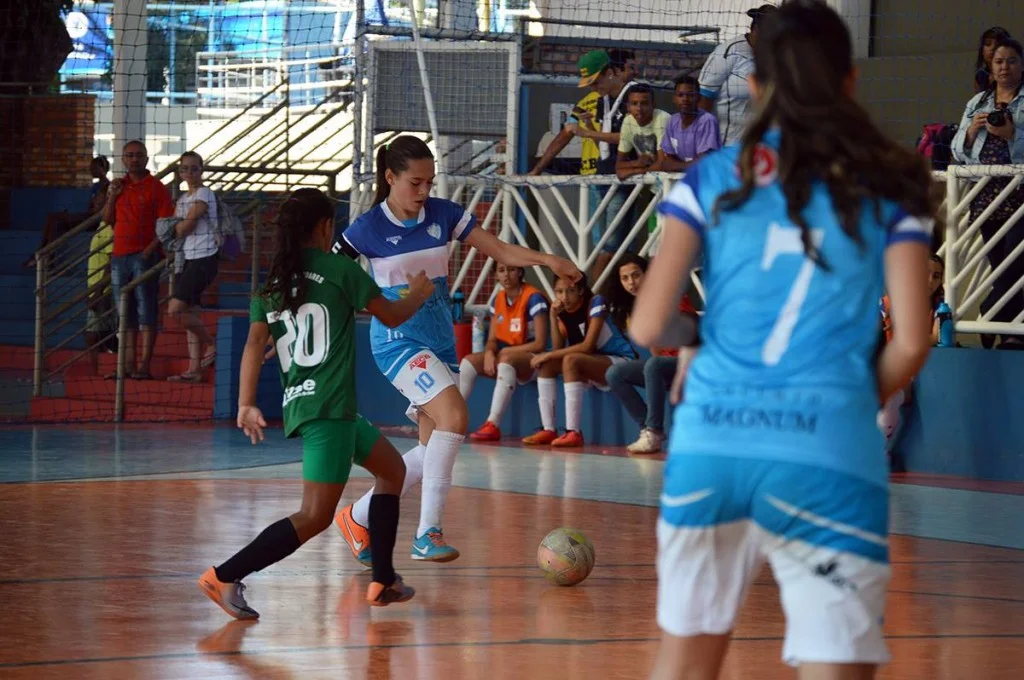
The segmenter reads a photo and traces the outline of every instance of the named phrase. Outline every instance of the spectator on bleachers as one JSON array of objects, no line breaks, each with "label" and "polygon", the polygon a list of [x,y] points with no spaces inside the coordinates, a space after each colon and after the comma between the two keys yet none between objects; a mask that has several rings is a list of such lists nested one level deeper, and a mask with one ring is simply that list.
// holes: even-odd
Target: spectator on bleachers
[{"label": "spectator on bleachers", "polygon": [[[148,153],[142,141],[132,140],[124,145],[121,159],[128,174],[112,181],[108,190],[103,219],[114,228],[111,274],[115,310],[120,311],[121,289],[132,281],[140,277],[159,262],[161,255],[156,234],[157,218],[173,216],[175,208],[169,190],[147,170]],[[136,379],[151,379],[151,362],[156,339],[158,289],[158,277],[154,276],[134,288],[134,298],[129,301],[124,332],[125,344],[119,349],[126,354],[124,360],[129,377]],[[142,343],[142,359],[136,364],[136,329],[141,329]]]},{"label": "spectator on bleachers", "polygon": [[[582,446],[584,442],[580,429],[583,405],[583,393],[590,384],[606,390],[605,373],[612,364],[636,358],[636,351],[610,318],[604,297],[592,294],[585,276],[575,283],[568,279],[558,278],[555,283],[555,297],[550,308],[550,325],[553,350],[536,354],[531,361],[531,366],[539,371],[538,388],[542,430],[523,439],[523,444],[563,447]],[[566,433],[559,438],[555,429],[556,376],[563,375],[566,404]]]},{"label": "spectator on bleachers", "polygon": [[461,360],[459,370],[459,387],[464,399],[468,400],[476,377],[481,374],[496,380],[488,420],[469,437],[475,441],[496,441],[501,439],[500,422],[517,384],[525,384],[535,379],[537,373],[530,363],[535,354],[545,350],[548,340],[548,301],[541,291],[524,282],[525,269],[499,263],[496,267],[496,276],[501,289],[497,291],[490,307],[490,329],[485,351],[468,355]]},{"label": "spectator on bleachers", "polygon": [[[665,439],[664,430],[665,401],[676,371],[678,350],[673,348],[653,348],[651,357],[616,363],[609,367],[605,375],[608,386],[623,404],[627,412],[641,429],[638,439],[626,448],[630,453],[656,453],[661,450]],[[617,276],[609,279],[602,292],[609,305],[612,322],[619,328],[627,329],[636,296],[643,282],[648,263],[646,259],[626,253],[617,265]],[[679,310],[684,313],[695,313],[686,296]],[[645,400],[634,388],[644,386]]]},{"label": "spectator on bleachers", "polygon": [[[72,213],[66,210],[48,214],[39,248],[40,249],[103,209],[107,199],[107,193],[110,182],[107,176],[110,169],[109,159],[101,155],[94,158],[90,164],[90,173],[94,181],[90,189],[90,199],[86,212]],[[36,266],[35,253],[23,263],[24,267]]]},{"label": "spectator on bleachers", "polygon": [[986,30],[980,37],[976,60],[974,80],[974,93],[982,92],[988,90],[992,83],[991,75],[992,71],[992,61],[997,44],[1002,40],[1011,39],[1011,34],[1002,27],[995,26]]},{"label": "spectator on bleachers", "polygon": [[116,329],[116,317],[112,312],[110,262],[113,245],[113,228],[108,224],[102,221],[100,226],[92,236],[87,264],[87,286],[88,290],[86,302],[87,311],[85,339],[89,352],[91,375],[95,376],[99,374],[99,353],[116,346],[116,338],[106,342],[101,342]]},{"label": "spectator on bleachers", "polygon": [[195,310],[200,303],[201,295],[217,277],[219,258],[219,247],[215,230],[218,217],[216,196],[203,182],[203,161],[200,155],[192,150],[181,155],[178,166],[180,176],[187,183],[187,191],[179,196],[174,215],[180,219],[175,228],[178,238],[184,239],[181,254],[185,261],[181,271],[176,277],[167,313],[185,328],[188,342],[189,364],[185,373],[168,377],[169,381],[198,383],[202,380],[202,370],[215,362],[216,350],[213,339]]},{"label": "spectator on bleachers", "polygon": [[[626,101],[636,71],[634,51],[617,49],[606,52],[598,49],[587,53],[577,62],[581,76],[578,87],[591,87],[593,91],[578,102],[569,121],[529,174],[540,175],[575,135],[582,140],[582,175],[615,175],[621,128],[627,113]],[[592,185],[588,187],[590,214],[594,215],[610,188],[615,191],[604,211],[593,223],[592,238],[595,245],[600,241],[609,225],[620,211],[628,196],[628,188]],[[623,240],[628,226],[624,217],[616,234],[609,239],[594,264],[593,277],[597,278]]]},{"label": "spectator on bleachers", "polygon": [[762,19],[776,10],[776,6],[765,4],[746,12],[752,21],[749,32],[745,35],[717,46],[708,57],[700,73],[699,80],[701,99],[700,104],[705,110],[715,113],[719,121],[723,146],[739,142],[751,112],[751,99],[747,80],[754,70],[753,46],[756,42],[759,26]]},{"label": "spectator on bleachers", "polygon": [[637,84],[630,89],[627,99],[627,108],[629,112],[622,125],[617,153],[616,174],[621,180],[653,170],[658,158],[658,152],[664,137],[671,115],[655,107],[653,89],[647,84]]},{"label": "spectator on bleachers", "polygon": [[717,117],[699,108],[698,103],[700,96],[699,84],[696,78],[686,75],[681,75],[675,79],[674,101],[677,111],[670,119],[658,152],[657,170],[667,172],[678,172],[684,170],[696,160],[707,152],[720,147],[720,130]]},{"label": "spectator on bleachers", "polygon": [[[964,115],[952,144],[954,157],[962,164],[986,164],[1003,165],[1024,163],[1024,94],[1022,90],[1022,45],[1014,39],[1003,39],[998,42],[992,58],[992,82],[988,89],[977,94],[967,104]],[[1019,187],[1002,202],[982,225],[980,231],[988,244],[1007,221],[1024,203],[1024,187]],[[1024,257],[1017,257],[994,282],[991,292],[981,305],[982,313],[988,312],[1024,275]],[[1024,237],[1024,221],[1018,221],[988,252],[987,257],[993,270],[1003,264]],[[972,222],[978,218],[1010,182],[1012,177],[993,177],[971,203],[970,218]],[[1010,322],[1024,311],[1024,293],[1019,291],[1010,297],[1005,305],[993,315],[993,321]],[[1008,349],[1024,349],[1024,342],[1015,336],[1005,336],[1000,347]],[[982,335],[985,347],[991,347],[995,340],[991,335]]]}]

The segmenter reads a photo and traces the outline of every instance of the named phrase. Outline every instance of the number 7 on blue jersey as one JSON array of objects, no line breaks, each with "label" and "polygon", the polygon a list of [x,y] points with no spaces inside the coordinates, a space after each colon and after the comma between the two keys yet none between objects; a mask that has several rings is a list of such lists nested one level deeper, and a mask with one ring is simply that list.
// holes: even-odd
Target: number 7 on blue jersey
[{"label": "number 7 on blue jersey", "polygon": [[[816,266],[815,262],[805,253],[799,228],[794,226],[783,226],[772,222],[767,236],[761,264],[762,271],[770,271],[777,257],[784,255],[801,255],[804,261],[768,338],[762,349],[762,362],[768,366],[774,366],[778,364],[788,348],[792,334],[800,315],[801,308],[805,301]],[[820,249],[824,234],[824,229],[812,229],[811,239],[815,247]]]}]

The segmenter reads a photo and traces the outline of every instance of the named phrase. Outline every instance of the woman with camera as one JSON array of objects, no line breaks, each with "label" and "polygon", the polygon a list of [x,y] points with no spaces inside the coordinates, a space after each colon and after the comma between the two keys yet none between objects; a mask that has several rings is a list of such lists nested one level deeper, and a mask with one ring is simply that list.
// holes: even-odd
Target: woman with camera
[{"label": "woman with camera", "polygon": [[[992,61],[992,77],[990,86],[969,101],[958,131],[952,142],[953,156],[961,164],[1024,164],[1024,94],[1022,90],[1022,64],[1024,53],[1021,43],[1011,38],[1003,38],[997,44]],[[980,230],[987,244],[1014,212],[1024,204],[1024,185],[1006,198],[982,225]],[[990,293],[981,306],[982,313],[988,312],[1024,275],[1024,257],[1017,257],[994,282]],[[1000,266],[1024,237],[1024,221],[1020,221],[988,251],[987,257],[993,270]],[[975,221],[1011,181],[1012,177],[998,177],[992,179],[971,203],[970,220]],[[992,321],[1011,322],[1024,310],[1024,293],[1017,291],[993,316]],[[1004,337],[1000,348],[1024,350],[1024,341],[1012,336]],[[985,347],[990,347],[995,340],[990,336],[982,336]]]}]

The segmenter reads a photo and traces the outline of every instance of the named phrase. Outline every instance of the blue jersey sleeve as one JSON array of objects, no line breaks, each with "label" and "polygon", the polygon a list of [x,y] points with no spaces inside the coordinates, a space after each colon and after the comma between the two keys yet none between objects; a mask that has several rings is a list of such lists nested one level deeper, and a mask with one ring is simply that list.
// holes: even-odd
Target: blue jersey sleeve
[{"label": "blue jersey sleeve", "polygon": [[530,319],[532,319],[539,315],[547,312],[549,308],[546,298],[540,292],[534,292],[527,301],[527,314]]},{"label": "blue jersey sleeve", "polygon": [[897,208],[889,219],[887,229],[888,234],[887,245],[908,241],[913,241],[931,245],[934,222],[931,218],[922,218],[909,215],[901,209]]},{"label": "blue jersey sleeve", "polygon": [[370,256],[372,252],[369,236],[372,232],[371,220],[374,213],[378,212],[379,208],[375,207],[358,218],[342,233],[341,237],[334,245],[332,251],[336,254],[344,253],[354,258],[360,255]]},{"label": "blue jersey sleeve", "polygon": [[700,201],[700,179],[703,162],[699,161],[691,167],[682,180],[677,183],[658,207],[659,214],[674,217],[688,225],[703,238],[706,226],[706,212]]},{"label": "blue jersey sleeve", "polygon": [[455,240],[464,241],[468,236],[477,223],[476,217],[454,202],[443,200],[437,200],[437,207],[442,228],[446,230],[447,237],[449,241]]},{"label": "blue jersey sleeve", "polygon": [[604,319],[607,315],[608,311],[605,299],[600,295],[594,295],[591,300],[588,316],[590,318],[599,318]]}]

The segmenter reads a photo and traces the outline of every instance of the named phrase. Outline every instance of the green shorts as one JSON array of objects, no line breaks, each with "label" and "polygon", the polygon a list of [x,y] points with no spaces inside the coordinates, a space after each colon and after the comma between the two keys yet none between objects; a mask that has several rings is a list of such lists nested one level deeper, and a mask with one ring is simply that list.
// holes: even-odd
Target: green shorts
[{"label": "green shorts", "polygon": [[311,482],[337,484],[343,484],[348,481],[353,463],[361,466],[370,455],[373,447],[381,435],[378,429],[361,416],[357,416],[356,420],[318,419],[307,422],[299,426],[298,431],[303,443],[303,479]]}]

